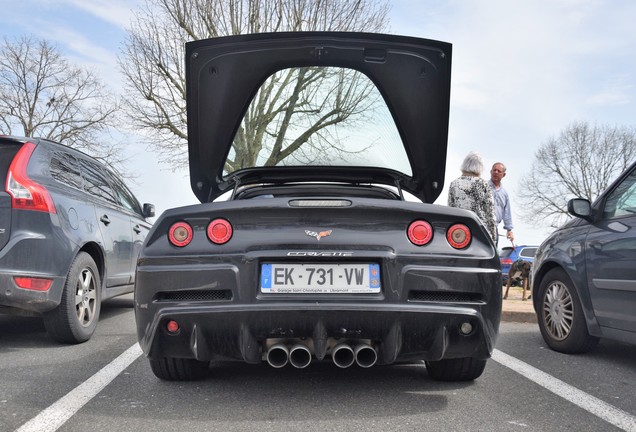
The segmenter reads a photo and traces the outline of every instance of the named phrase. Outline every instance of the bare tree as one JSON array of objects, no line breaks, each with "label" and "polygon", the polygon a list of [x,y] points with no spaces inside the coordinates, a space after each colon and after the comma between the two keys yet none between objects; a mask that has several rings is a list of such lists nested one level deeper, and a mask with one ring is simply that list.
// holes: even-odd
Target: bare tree
[{"label": "bare tree", "polygon": [[576,122],[566,127],[558,137],[550,139],[537,150],[531,171],[520,180],[518,196],[524,210],[523,219],[531,223],[548,221],[552,227],[557,227],[568,218],[567,207],[568,200],[575,197],[582,197],[593,201],[636,157],[636,131],[635,127],[603,126],[591,125],[586,122]]},{"label": "bare tree", "polygon": [[[129,97],[125,98],[127,109],[135,126],[148,134],[162,161],[176,169],[187,165],[187,126],[185,93],[184,44],[188,41],[246,33],[325,30],[378,32],[386,29],[389,4],[386,0],[146,0],[145,6],[138,12],[130,28],[119,63],[125,76]],[[236,156],[229,164],[255,157],[263,146],[262,140],[266,137],[264,119],[274,120],[274,113],[286,113],[276,135],[283,144],[284,128],[289,125],[293,116],[300,112],[302,101],[297,94],[283,100],[275,97],[274,88],[280,90],[286,87],[302,91],[320,76],[316,70],[306,70],[299,73],[281,74],[259,93],[260,103],[252,107],[245,120],[235,142]],[[309,125],[305,139],[325,129],[328,125],[348,120],[356,113],[355,105],[345,103],[338,111],[334,111],[319,124]],[[273,147],[271,164],[294,151],[293,146]],[[343,77],[334,90],[350,96],[352,88]]]},{"label": "bare tree", "polygon": [[108,136],[109,127],[113,126],[118,109],[118,105],[97,77],[90,71],[70,64],[50,42],[25,36],[13,41],[5,39],[0,54],[0,128],[2,133],[44,138],[63,143],[83,151],[120,169],[124,158],[119,145],[114,143]]}]

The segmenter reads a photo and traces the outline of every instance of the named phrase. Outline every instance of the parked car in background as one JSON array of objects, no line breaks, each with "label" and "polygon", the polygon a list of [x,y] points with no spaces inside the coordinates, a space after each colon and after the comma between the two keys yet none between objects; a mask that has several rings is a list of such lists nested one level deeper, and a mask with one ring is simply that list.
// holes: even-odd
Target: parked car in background
[{"label": "parked car in background", "polygon": [[[201,204],[167,210],[155,223],[140,254],[135,291],[135,314],[139,342],[156,377],[172,381],[205,377],[211,360],[220,359],[301,368],[326,360],[341,368],[410,361],[425,362],[430,378],[463,382],[480,377],[495,346],[500,320],[502,303],[499,261],[490,236],[473,212],[432,204],[443,189],[449,114],[451,44],[424,39],[364,33],[305,32],[240,35],[186,43],[188,138],[191,186]],[[359,116],[342,122],[342,108],[353,103]],[[407,193],[418,198],[418,203],[405,200]]]},{"label": "parked car in background", "polygon": [[[509,271],[512,264],[519,259],[532,263],[538,246],[526,245],[514,245],[516,246],[503,247],[499,253],[502,275],[502,281],[505,286],[507,284]],[[512,284],[516,286],[517,282],[513,280]]]},{"label": "parked car in background", "polygon": [[592,204],[586,199],[577,198],[569,201],[568,210],[575,218],[553,233],[542,243],[535,257],[533,288],[533,302],[542,335],[549,347],[557,351],[568,353],[583,352],[593,347],[600,338],[608,338],[629,343],[636,343],[636,163],[634,163],[611,184]]},{"label": "parked car in background", "polygon": [[133,291],[136,261],[143,242],[151,226],[146,218],[154,216],[154,205],[148,204],[141,206],[120,178],[98,161],[83,153],[58,143],[42,139],[0,136],[0,176],[4,181],[4,188],[0,192],[0,313],[42,316],[49,335],[60,342],[77,343],[88,340],[96,329],[102,300]]}]

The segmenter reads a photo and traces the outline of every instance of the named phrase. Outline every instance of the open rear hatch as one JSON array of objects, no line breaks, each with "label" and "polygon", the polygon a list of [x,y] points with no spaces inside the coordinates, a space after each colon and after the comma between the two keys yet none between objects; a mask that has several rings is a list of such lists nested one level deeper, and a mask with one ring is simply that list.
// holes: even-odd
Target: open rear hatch
[{"label": "open rear hatch", "polygon": [[[195,41],[186,44],[187,102],[189,161],[192,190],[201,202],[211,201],[235,186],[237,181],[257,180],[264,183],[271,181],[318,181],[328,177],[353,183],[370,180],[393,185],[398,182],[400,187],[429,203],[435,200],[443,188],[448,133],[451,57],[451,45],[444,42],[392,35],[328,32],[301,32],[297,33],[272,33],[232,36]],[[296,167],[276,166],[241,166],[229,173],[226,162],[242,120],[262,84],[274,73],[290,68],[335,67],[355,70],[363,74],[374,84],[389,110],[401,138],[400,151],[406,153],[410,169],[405,172],[384,167],[322,166],[313,170],[300,170]]]}]

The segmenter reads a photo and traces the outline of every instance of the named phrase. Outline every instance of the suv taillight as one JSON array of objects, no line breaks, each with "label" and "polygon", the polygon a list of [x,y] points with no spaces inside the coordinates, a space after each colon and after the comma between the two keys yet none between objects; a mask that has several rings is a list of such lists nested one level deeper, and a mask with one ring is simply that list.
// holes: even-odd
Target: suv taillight
[{"label": "suv taillight", "polygon": [[57,213],[50,195],[44,187],[30,179],[26,173],[29,160],[36,146],[32,143],[28,142],[23,145],[14,158],[10,166],[6,182],[6,190],[12,197],[12,208],[16,209],[31,210],[52,213]]}]

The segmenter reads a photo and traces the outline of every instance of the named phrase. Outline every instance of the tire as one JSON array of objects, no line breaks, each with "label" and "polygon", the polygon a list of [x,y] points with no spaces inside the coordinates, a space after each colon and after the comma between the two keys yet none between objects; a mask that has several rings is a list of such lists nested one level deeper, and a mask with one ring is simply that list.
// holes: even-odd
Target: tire
[{"label": "tire", "polygon": [[172,381],[189,381],[202,379],[207,375],[208,371],[209,362],[205,362],[192,359],[172,358],[162,358],[157,360],[149,359],[151,368],[155,376],[163,380]]},{"label": "tire", "polygon": [[560,268],[556,268],[549,271],[541,281],[538,292],[539,308],[539,325],[542,336],[548,346],[553,350],[564,353],[581,353],[589,350],[597,344],[599,339],[590,335],[588,331],[579,295],[567,274]]},{"label": "tire", "polygon": [[466,358],[450,359],[435,361],[425,361],[426,368],[430,377],[439,381],[471,381],[481,376],[485,368],[487,361],[486,359],[477,359],[468,357]]},{"label": "tire", "polygon": [[88,253],[80,252],[75,258],[68,272],[63,291],[60,304],[54,309],[43,315],[45,327],[52,338],[59,342],[76,344],[87,341],[93,334],[96,328],[101,308],[101,279],[94,260]]}]

